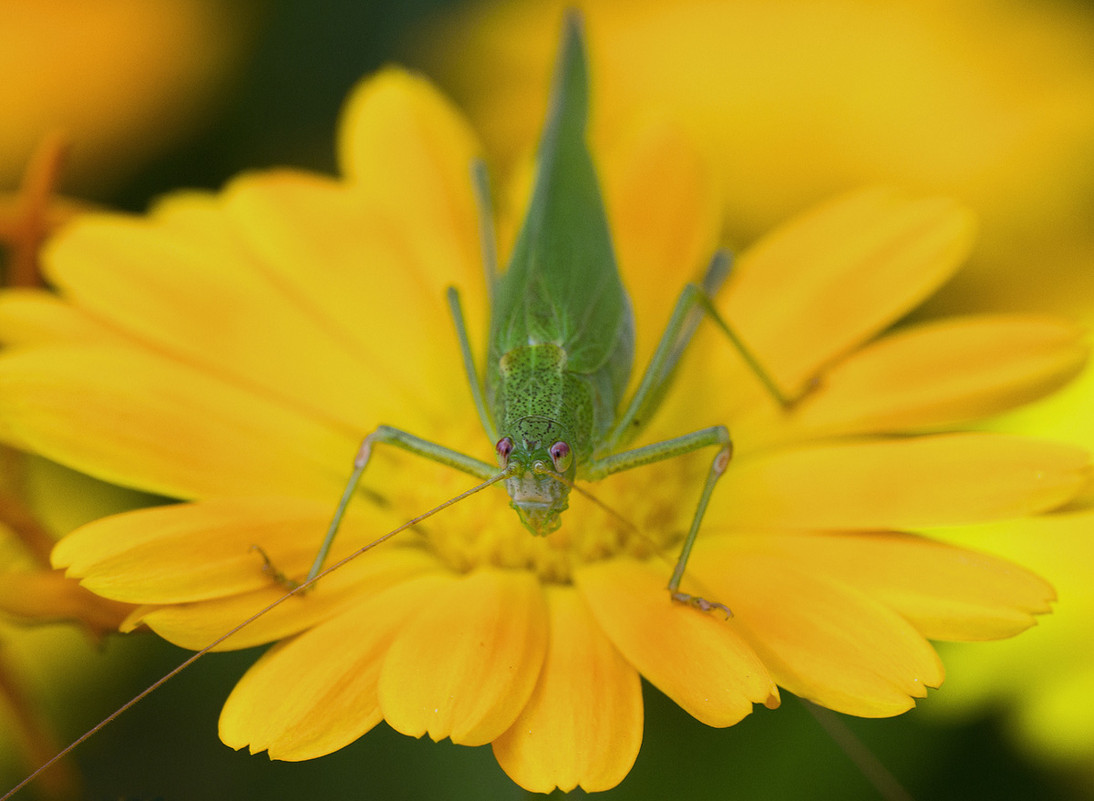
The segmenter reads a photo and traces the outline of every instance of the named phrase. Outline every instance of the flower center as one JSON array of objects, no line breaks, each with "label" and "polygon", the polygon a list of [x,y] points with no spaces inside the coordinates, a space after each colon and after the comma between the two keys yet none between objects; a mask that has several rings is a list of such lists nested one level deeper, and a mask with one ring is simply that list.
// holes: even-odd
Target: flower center
[{"label": "flower center", "polygon": [[[462,573],[483,565],[530,570],[544,582],[568,583],[576,565],[623,556],[646,558],[680,541],[693,508],[688,502],[693,494],[682,481],[684,471],[657,465],[610,477],[594,484],[578,482],[579,489],[571,490],[569,507],[562,515],[562,527],[546,537],[536,536],[523,526],[504,489],[492,487],[460,504],[422,528],[427,533],[429,546],[451,568]],[[595,495],[594,501],[579,490]]]}]

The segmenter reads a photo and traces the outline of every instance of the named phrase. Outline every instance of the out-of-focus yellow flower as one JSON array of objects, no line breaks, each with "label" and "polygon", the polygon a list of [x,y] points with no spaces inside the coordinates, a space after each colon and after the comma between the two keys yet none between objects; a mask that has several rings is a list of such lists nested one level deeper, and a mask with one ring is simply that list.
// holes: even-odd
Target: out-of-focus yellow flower
[{"label": "out-of-focus yellow flower", "polygon": [[1094,512],[1088,509],[1056,514],[1021,523],[973,527],[961,532],[946,531],[942,536],[949,541],[1006,555],[1051,577],[1060,597],[1052,619],[1016,642],[992,643],[981,651],[954,645],[945,651],[950,664],[953,694],[941,694],[932,700],[931,709],[949,717],[990,709],[1004,712],[1025,746],[1040,759],[1055,765],[1071,765],[1083,772],[1084,797],[1089,797],[1094,773],[1094,715],[1091,710],[1094,693],[1094,641],[1091,622],[1094,617],[1094,595],[1090,588],[1094,558]]},{"label": "out-of-focus yellow flower", "polygon": [[[108,656],[100,649],[102,635],[115,631],[133,606],[94,595],[49,565],[49,553],[57,536],[92,518],[146,503],[148,497],[98,482],[49,462],[4,448],[0,473],[0,780],[6,788],[54,755],[64,743],[58,741],[55,731],[72,724],[73,711],[60,705],[58,699],[89,693],[125,673],[124,654],[115,650]],[[42,776],[37,787],[41,798],[77,798],[79,779],[63,761]]]},{"label": "out-of-focus yellow flower", "polygon": [[469,112],[492,154],[513,165],[531,150],[544,97],[539,77],[549,65],[560,8],[577,5],[586,17],[597,84],[594,123],[599,143],[610,144],[638,118],[663,115],[686,128],[708,157],[727,199],[724,209],[731,241],[746,243],[783,218],[832,193],[876,181],[959,198],[975,209],[983,225],[975,254],[949,290],[978,306],[1074,310],[1094,295],[1094,270],[1084,268],[1094,251],[1088,200],[1094,189],[1094,15],[1080,4],[954,0],[898,0],[879,4],[868,0],[690,0],[634,3],[626,0],[516,0],[489,3],[425,32],[419,57]]},{"label": "out-of-focus yellow flower", "polygon": [[86,204],[58,198],[54,193],[63,162],[67,153],[67,139],[62,135],[54,131],[44,137],[30,157],[20,185],[16,191],[0,194],[0,264],[3,268],[4,284],[8,287],[36,287],[41,285],[39,258],[40,247],[46,238],[80,210],[89,208]]},{"label": "out-of-focus yellow flower", "polygon": [[[53,733],[57,722],[69,716],[56,708],[56,699],[72,686],[91,687],[88,679],[118,666],[97,650],[102,635],[118,628],[132,606],[96,596],[50,565],[50,553],[58,533],[66,532],[91,518],[139,504],[135,493],[108,486],[48,462],[4,447],[0,449],[0,776],[6,786],[51,758],[60,746]],[[55,198],[53,194],[66,149],[60,136],[47,136],[29,162],[19,191],[0,198],[0,254],[9,286],[26,288],[40,285],[39,248],[46,237],[79,211],[80,204]],[[40,777],[37,790],[42,798],[68,799],[79,796],[79,780],[66,762],[60,762]]]},{"label": "out-of-focus yellow flower", "polygon": [[[599,137],[606,142],[635,117],[665,116],[703,142],[727,200],[727,225],[736,241],[745,241],[769,224],[827,192],[865,181],[882,180],[959,197],[976,210],[983,227],[970,264],[927,305],[931,314],[965,310],[1043,310],[1063,313],[1094,327],[1094,67],[1094,14],[1087,4],[984,0],[871,2],[867,0],[775,0],[650,2],[582,1],[596,63]],[[1055,616],[1034,635],[991,647],[951,649],[957,692],[941,694],[933,705],[974,709],[1005,698],[1032,750],[1085,768],[1094,762],[1094,613],[1094,568],[1089,557],[1089,512],[1040,521],[968,530],[958,540],[1031,565],[1057,583],[1061,598]],[[491,3],[441,23],[442,36],[432,29],[420,56],[467,107],[491,148],[512,164],[524,156],[533,139],[537,116],[534,80],[550,58],[552,22],[563,2],[516,0]],[[1012,412],[996,422],[994,428],[1066,439],[1094,448],[1094,370],[1088,368],[1072,385],[1050,398]]]},{"label": "out-of-focus yellow flower", "polygon": [[0,128],[0,187],[12,185],[39,139],[52,131],[62,131],[74,146],[66,174],[66,187],[82,194],[99,191],[128,176],[150,157],[198,130],[215,101],[223,95],[236,64],[247,27],[240,24],[251,4],[208,2],[204,0],[95,0],[36,0],[32,3],[9,0],[0,4],[0,100],[4,123]]},{"label": "out-of-focus yellow flower", "polygon": [[[982,650],[953,647],[946,653],[952,666],[955,692],[934,698],[931,709],[949,717],[1002,709],[1017,736],[1029,752],[1048,763],[1078,771],[1077,790],[1084,797],[1094,797],[1094,655],[1094,501],[1089,492],[1072,510],[1016,525],[1004,523],[936,534],[958,545],[980,548],[1028,566],[1050,578],[1060,598],[1051,622],[1020,642],[998,643]],[[1054,395],[996,418],[988,427],[1001,431],[1022,431],[1032,435],[1060,438],[1094,448],[1094,369],[1088,366],[1073,383]],[[1087,296],[1087,323],[1094,326],[1094,296]],[[1094,273],[1094,253],[1087,269]]]},{"label": "out-of-focus yellow flower", "polygon": [[[878,336],[950,277],[972,246],[973,219],[954,202],[869,189],[849,194],[790,221],[746,251],[719,303],[783,387],[821,383],[789,412],[778,409],[722,339],[702,335],[648,434],[651,440],[723,422],[736,432],[736,458],[712,502],[685,580],[733,608],[731,622],[670,602],[663,586],[707,465],[704,459],[655,464],[597,483],[597,496],[636,524],[639,533],[583,497],[574,498],[558,532],[533,539],[497,492],[483,491],[342,569],[232,637],[229,648],[279,640],[240,681],[221,714],[222,739],[287,760],[336,751],[384,719],[401,733],[492,746],[502,768],[527,789],[609,789],[628,773],[642,739],[642,675],[702,722],[734,724],[760,703],[777,706],[780,686],[831,708],[869,717],[900,714],[944,678],[930,640],[994,639],[1025,630],[1052,600],[1052,588],[1020,567],[908,533],[922,527],[1032,515],[1067,502],[1087,480],[1087,456],[1069,445],[952,429],[1050,390],[1076,370],[1084,355],[1072,325],[1029,315],[956,318]],[[485,309],[470,165],[478,146],[466,123],[425,81],[392,68],[362,85],[350,101],[340,138],[343,180],[285,170],[240,177],[220,193],[184,193],[165,199],[147,216],[91,215],[66,228],[47,251],[47,275],[62,295],[23,291],[0,298],[0,334],[13,346],[0,360],[0,435],[101,477],[191,501],[91,522],[57,546],[53,557],[98,593],[141,605],[131,619],[186,647],[200,647],[280,594],[249,548],[258,543],[289,576],[305,572],[362,433],[384,421],[491,459],[468,392],[444,303],[445,285],[461,287],[474,332],[483,330]],[[694,275],[718,239],[722,213],[699,160],[671,127],[633,128],[602,171],[621,267],[636,309],[640,363],[650,354],[677,287]],[[366,484],[334,547],[343,554],[468,485],[451,469],[386,449],[378,451]]]}]

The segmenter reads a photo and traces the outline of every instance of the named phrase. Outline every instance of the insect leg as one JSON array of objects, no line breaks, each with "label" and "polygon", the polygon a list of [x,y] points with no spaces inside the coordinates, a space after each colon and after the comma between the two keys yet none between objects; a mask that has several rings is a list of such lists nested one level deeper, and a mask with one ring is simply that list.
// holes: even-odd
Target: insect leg
[{"label": "insect leg", "polygon": [[455,287],[449,287],[447,291],[447,297],[450,309],[456,329],[457,337],[460,345],[462,358],[468,383],[477,412],[490,441],[496,441],[498,436],[495,424],[484,402],[482,391],[483,383],[476,368],[463,314],[458,291]]},{"label": "insect leg", "polygon": [[[480,159],[475,159],[470,168],[478,215],[480,242],[484,272],[488,293],[488,300],[492,306],[494,293],[499,277],[496,237],[491,209],[489,183],[485,163]],[[491,441],[498,439],[496,428],[484,402],[482,392],[483,383],[475,365],[458,291],[454,286],[447,289],[447,298],[455,326],[467,379],[480,420]]]},{"label": "insect leg", "polygon": [[[671,317],[630,401],[609,435],[607,443],[609,451],[614,451],[642,427],[657,408],[670,385],[680,358],[685,351],[703,315],[703,308],[697,303],[696,295],[700,288],[690,284],[684,288],[675,305]],[[716,294],[728,274],[730,258],[726,250],[718,250],[713,257],[702,282],[701,292],[708,295]]]},{"label": "insect leg", "polygon": [[435,462],[443,464],[485,480],[497,474],[499,468],[474,458],[393,427],[382,425],[363,439],[354,459],[353,468],[320,548],[304,581],[311,581],[321,570],[348,506],[354,495],[359,482],[369,463],[374,445],[379,444],[389,444]]},{"label": "insect leg", "polygon": [[732,454],[732,444],[728,430],[723,426],[713,426],[674,438],[619,453],[590,463],[585,472],[585,477],[594,480],[615,473],[683,455],[708,446],[718,446],[718,451],[712,462],[689,528],[678,557],[676,565],[667,587],[673,600],[692,605],[706,612],[716,608],[725,612],[728,617],[733,613],[723,604],[683,592],[679,589],[689,557],[715,486],[729,464]]},{"label": "insect leg", "polygon": [[496,234],[493,222],[492,208],[488,174],[485,163],[480,159],[475,159],[472,164],[472,180],[478,214],[479,234],[489,305],[493,306],[494,294],[500,275],[496,242]]},{"label": "insect leg", "polygon": [[686,288],[693,290],[697,302],[731,342],[774,400],[785,409],[791,409],[806,394],[812,389],[811,385],[793,396],[785,394],[747,345],[716,309],[709,295],[699,287],[692,285]]},{"label": "insect leg", "polygon": [[785,408],[790,408],[797,399],[788,397],[779,387],[739,336],[717,312],[710,299],[719,289],[728,274],[730,258],[726,250],[719,250],[714,255],[701,284],[687,284],[679,296],[668,324],[633,396],[608,437],[608,449],[613,450],[636,433],[658,407],[670,385],[680,359],[686,350],[702,317],[706,314],[719,326],[775,400]]}]

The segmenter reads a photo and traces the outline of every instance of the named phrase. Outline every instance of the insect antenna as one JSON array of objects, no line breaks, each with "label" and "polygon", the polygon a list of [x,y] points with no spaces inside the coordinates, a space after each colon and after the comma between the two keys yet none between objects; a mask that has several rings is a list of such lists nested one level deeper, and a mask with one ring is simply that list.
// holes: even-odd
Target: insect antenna
[{"label": "insect antenna", "polygon": [[638,526],[622,514],[600,499],[590,491],[573,481],[554,471],[547,470],[543,472],[586,498],[596,505],[637,536],[646,538],[652,544],[652,540],[640,530]]},{"label": "insect antenna", "polygon": [[[631,534],[644,541],[650,548],[650,552],[668,566],[674,566],[675,561],[666,554],[664,544],[657,541],[627,517],[609,505],[583,486],[550,469],[542,469],[542,474],[549,476],[564,484],[593,503],[627,529]],[[715,605],[726,613],[727,619],[732,616],[732,611],[727,607],[721,604]],[[702,591],[702,584],[693,575],[688,579]]]},{"label": "insect antenna", "polygon": [[913,797],[871,749],[859,739],[835,712],[803,699],[799,699],[804,707],[858,769],[863,776],[878,792],[885,801],[916,801]]},{"label": "insect antenna", "polygon": [[232,636],[294,596],[302,594],[317,581],[342,567],[366,552],[445,509],[508,477],[508,471],[502,471],[495,475],[403,523],[328,566],[314,576],[296,585],[275,600],[192,654],[177,666],[154,682],[62,749],[0,797],[0,801],[8,801],[37,778],[111,723],[193,664],[202,657]]}]

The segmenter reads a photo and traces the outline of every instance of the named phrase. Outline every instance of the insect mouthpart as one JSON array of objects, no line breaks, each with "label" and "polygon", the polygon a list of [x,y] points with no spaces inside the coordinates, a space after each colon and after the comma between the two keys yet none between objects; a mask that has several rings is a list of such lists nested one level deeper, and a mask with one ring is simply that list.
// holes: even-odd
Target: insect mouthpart
[{"label": "insect mouthpart", "polygon": [[523,524],[535,536],[545,536],[557,530],[561,524],[561,513],[568,508],[569,484],[561,480],[547,464],[538,462],[527,468],[522,469],[515,463],[510,463],[510,476],[504,481],[511,500],[511,505],[517,512]]},{"label": "insect mouthpart", "polygon": [[516,510],[523,524],[534,536],[546,536],[557,530],[561,525],[561,514],[569,505],[564,499],[561,506],[554,504],[513,498],[510,505]]}]

